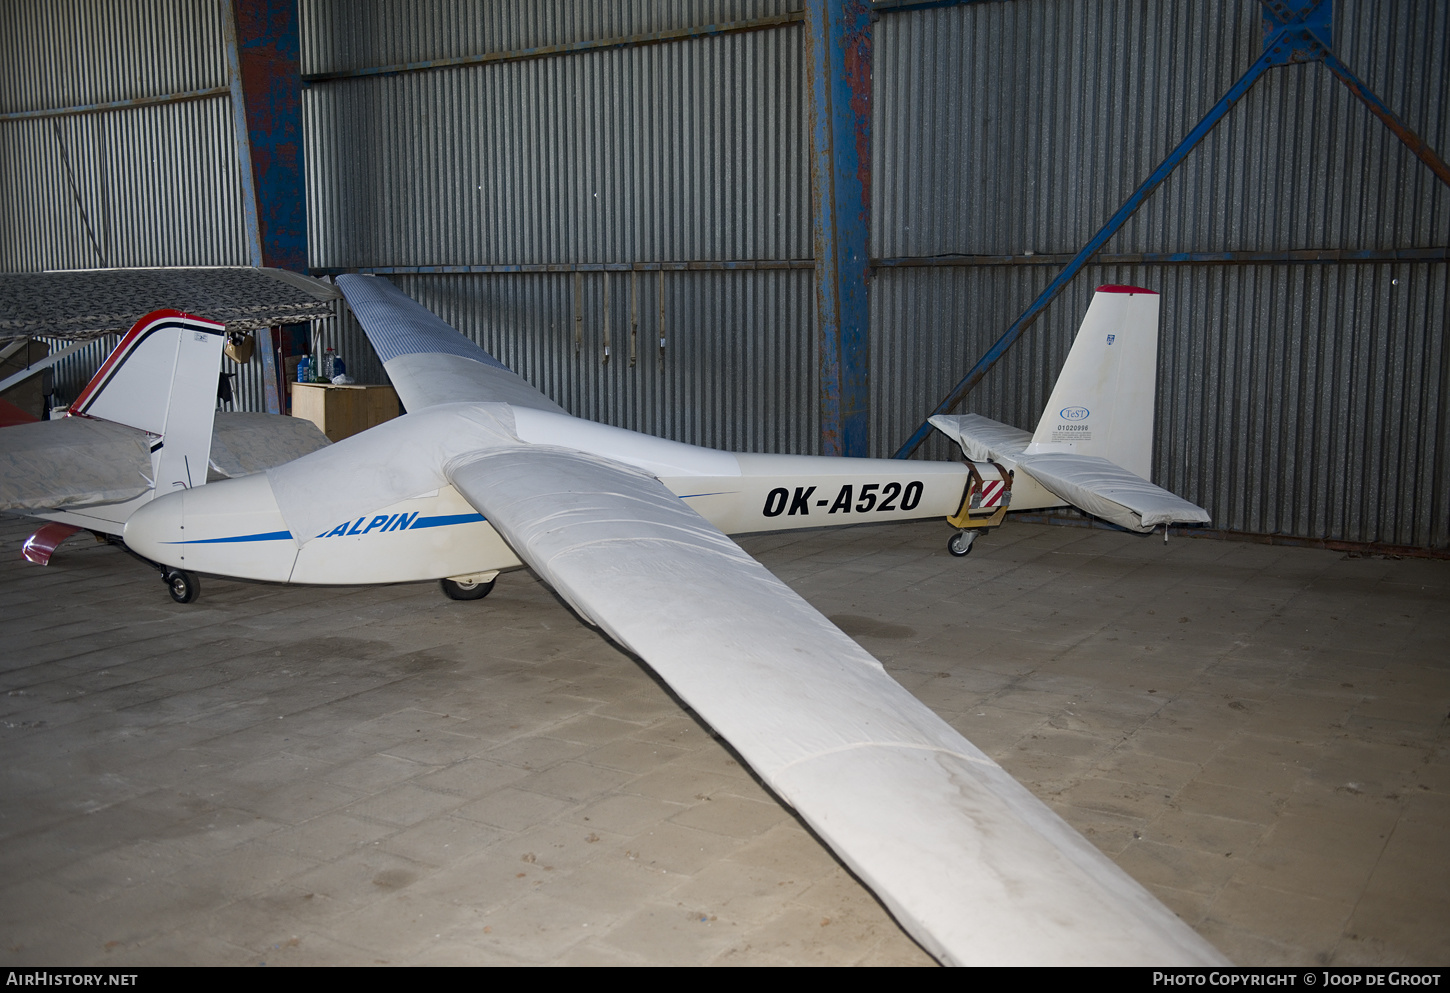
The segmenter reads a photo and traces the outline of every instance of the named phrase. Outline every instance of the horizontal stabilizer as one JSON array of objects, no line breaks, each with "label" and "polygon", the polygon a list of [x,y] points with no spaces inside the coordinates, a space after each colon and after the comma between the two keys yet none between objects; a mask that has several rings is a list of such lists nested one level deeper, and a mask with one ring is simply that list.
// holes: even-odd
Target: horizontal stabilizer
[{"label": "horizontal stabilizer", "polygon": [[224,477],[235,478],[279,466],[327,446],[330,442],[315,424],[303,418],[251,412],[217,412],[215,419],[210,457],[212,467]]},{"label": "horizontal stabilizer", "polygon": [[1031,443],[1032,433],[976,414],[960,415],[936,415],[929,418],[929,423],[957,442],[969,459],[980,462],[1008,460],[1014,459]]},{"label": "horizontal stabilizer", "polygon": [[140,429],[95,419],[66,418],[12,426],[0,430],[0,511],[25,512],[124,502],[149,491],[152,462],[147,433]]},{"label": "horizontal stabilizer", "polygon": [[[102,506],[127,502],[151,491],[153,437],[138,428],[93,418],[69,417],[51,421],[38,421],[0,429],[0,511],[39,512]],[[269,469],[328,445],[326,438],[310,421],[274,415],[247,413],[220,413],[215,418],[211,460],[220,477],[235,477]]]},{"label": "horizontal stabilizer", "polygon": [[1211,519],[1207,511],[1101,457],[1065,454],[1017,455],[1017,466],[1069,503],[1088,513],[1136,531],[1148,532],[1158,525],[1208,523]]}]

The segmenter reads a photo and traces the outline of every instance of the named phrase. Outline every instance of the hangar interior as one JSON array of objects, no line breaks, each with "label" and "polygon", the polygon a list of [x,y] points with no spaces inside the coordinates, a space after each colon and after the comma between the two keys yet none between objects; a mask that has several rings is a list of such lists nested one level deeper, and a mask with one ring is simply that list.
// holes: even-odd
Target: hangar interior
[{"label": "hangar interior", "polygon": [[[1450,351],[1446,347],[1450,249],[1450,11],[1434,0],[1185,0],[543,0],[533,3],[170,0],[125,8],[95,0],[0,3],[0,271],[267,265],[320,276],[383,274],[575,414],[673,439],[738,451],[887,456],[904,451],[928,410],[976,374],[958,409],[1033,425],[1097,284],[1136,284],[1162,293],[1153,480],[1212,511],[1214,537],[1147,539],[1093,527],[1073,513],[1008,524],[961,562],[939,550],[946,529],[921,525],[745,539],[742,544],[886,663],[897,678],[1013,773],[1233,960],[1248,964],[1438,964],[1448,955],[1446,573],[1450,542]],[[483,605],[443,602],[434,587],[311,589],[209,581],[203,602],[181,609],[115,547],[66,548],[44,572],[17,560],[25,523],[5,523],[5,954],[11,963],[930,962],[873,898],[638,662],[586,627],[528,573],[512,574]],[[386,380],[358,325],[339,303],[331,318],[278,330],[236,374],[240,409],[273,410],[276,368],[297,351],[334,345],[361,383]],[[101,337],[55,365],[55,396],[72,400],[115,340]],[[916,457],[957,457],[937,436]]]}]

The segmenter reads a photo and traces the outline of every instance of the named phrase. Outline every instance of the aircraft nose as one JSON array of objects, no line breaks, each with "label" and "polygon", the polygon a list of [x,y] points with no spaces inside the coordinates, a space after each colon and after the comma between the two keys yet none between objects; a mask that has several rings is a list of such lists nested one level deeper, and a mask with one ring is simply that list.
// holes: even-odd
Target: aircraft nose
[{"label": "aircraft nose", "polygon": [[123,540],[128,547],[146,559],[166,565],[179,566],[181,562],[184,515],[184,503],[186,492],[182,491],[155,499],[141,507],[130,516],[123,529]]}]

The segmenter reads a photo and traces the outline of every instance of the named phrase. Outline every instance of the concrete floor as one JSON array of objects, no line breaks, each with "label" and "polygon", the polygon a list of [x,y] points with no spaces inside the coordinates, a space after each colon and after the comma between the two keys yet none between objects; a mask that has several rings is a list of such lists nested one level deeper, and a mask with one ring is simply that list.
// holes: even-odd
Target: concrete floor
[{"label": "concrete floor", "polygon": [[[73,537],[44,570],[19,560],[29,522],[0,518],[0,749],[0,959],[7,964],[930,964],[878,904],[639,664],[576,619],[528,572],[506,575],[485,602],[452,603],[433,586],[291,589],[206,578],[198,604],[173,605],[156,576],[118,550]],[[897,678],[996,759],[1234,960],[1246,964],[1450,964],[1450,562],[1356,558],[1316,550],[1177,539],[1008,522],[962,561],[947,556],[940,522],[746,538],[742,544],[880,658]]]}]

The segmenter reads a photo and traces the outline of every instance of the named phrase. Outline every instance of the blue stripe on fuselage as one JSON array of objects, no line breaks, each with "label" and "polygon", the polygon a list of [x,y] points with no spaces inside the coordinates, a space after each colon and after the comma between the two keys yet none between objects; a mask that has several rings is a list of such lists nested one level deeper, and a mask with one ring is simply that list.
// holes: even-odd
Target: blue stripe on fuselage
[{"label": "blue stripe on fuselage", "polygon": [[485,522],[486,518],[477,513],[429,517],[420,517],[410,525],[409,530],[424,528],[447,526],[458,524]]},{"label": "blue stripe on fuselage", "polygon": [[[418,517],[405,529],[412,530],[485,522],[486,518],[476,513],[467,514],[445,515],[430,517]],[[205,539],[198,539],[175,542],[167,542],[167,544],[197,544],[254,542],[278,540],[289,540],[293,538],[292,532],[284,530],[272,532]],[[348,521],[343,527],[360,525],[369,520],[366,516],[356,522]],[[331,536],[334,532],[325,532],[321,537]],[[355,536],[363,536],[367,531],[355,533]],[[344,530],[338,534],[347,534]]]},{"label": "blue stripe on fuselage", "polygon": [[293,535],[290,531],[284,530],[274,532],[206,539],[198,539],[174,542],[165,542],[169,544],[196,544],[250,542],[291,539]]}]

